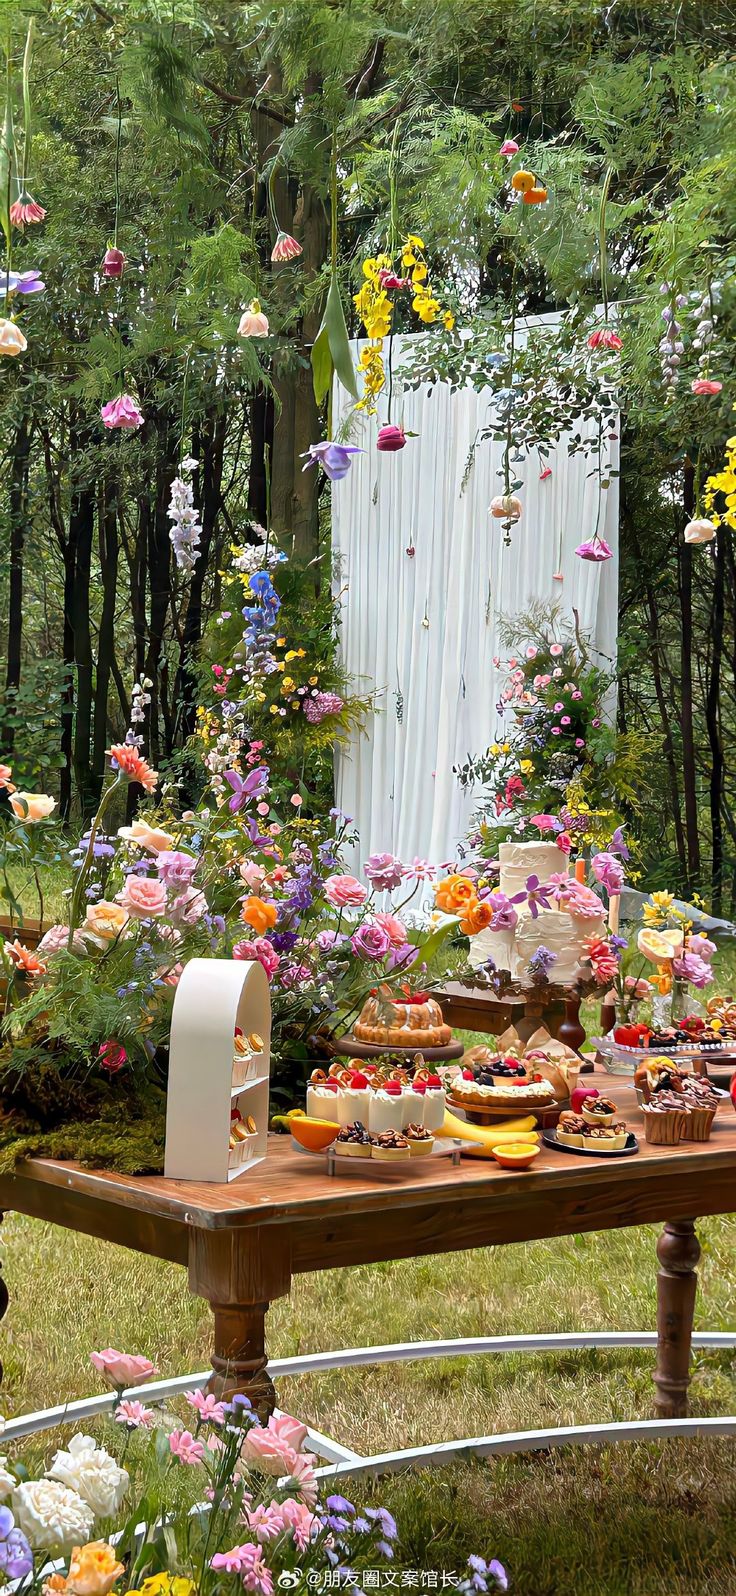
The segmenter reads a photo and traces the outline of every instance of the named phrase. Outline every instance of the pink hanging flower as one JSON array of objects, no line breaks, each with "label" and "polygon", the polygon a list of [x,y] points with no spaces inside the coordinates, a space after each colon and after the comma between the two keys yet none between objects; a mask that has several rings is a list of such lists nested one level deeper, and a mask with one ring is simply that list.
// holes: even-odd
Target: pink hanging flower
[{"label": "pink hanging flower", "polygon": [[10,205],[9,215],[11,223],[16,226],[24,226],[41,222],[45,219],[46,211],[41,205],[34,201],[31,195],[24,188],[17,200]]},{"label": "pink hanging flower", "polygon": [[379,429],[376,446],[380,452],[396,452],[404,448],[407,440],[403,428],[390,424],[386,424]]},{"label": "pink hanging flower", "polygon": [[619,351],[622,347],[622,339],[608,327],[594,332],[588,337],[587,342],[589,348],[595,350],[599,348],[603,348],[613,351]]},{"label": "pink hanging flower", "polygon": [[385,290],[402,290],[410,287],[410,278],[400,278],[393,270],[383,269],[379,271],[378,277],[380,286]]},{"label": "pink hanging flower", "polygon": [[269,329],[269,322],[267,317],[261,309],[260,302],[256,298],[250,302],[249,309],[242,314],[238,328],[239,337],[262,337],[268,335]]},{"label": "pink hanging flower", "polygon": [[271,253],[271,261],[275,263],[288,262],[301,256],[303,252],[302,247],[294,237],[280,229]]},{"label": "pink hanging flower", "polygon": [[598,563],[606,561],[613,557],[613,552],[606,540],[597,536],[581,543],[575,550],[575,554],[582,559]]},{"label": "pink hanging flower", "polygon": [[552,476],[552,468],[546,465],[540,473],[539,478],[540,482],[546,480]]},{"label": "pink hanging flower", "polygon": [[195,1439],[188,1430],[172,1432],[169,1438],[169,1445],[172,1456],[177,1458],[183,1465],[190,1466],[203,1462],[205,1455],[205,1449],[203,1443]]},{"label": "pink hanging flower", "polygon": [[499,154],[505,157],[511,157],[515,155],[519,152],[519,145],[514,139],[510,138],[505,140],[500,147]]},{"label": "pink hanging flower", "polygon": [[122,394],[101,407],[101,418],[105,427],[109,430],[135,430],[143,424],[144,417],[134,399],[129,394]]},{"label": "pink hanging flower", "polygon": [[691,386],[691,390],[694,395],[701,396],[714,396],[722,391],[722,384],[720,381],[703,378],[699,378],[692,381]]},{"label": "pink hanging flower", "polygon": [[122,278],[126,262],[126,256],[116,246],[109,246],[103,258],[102,271],[104,276],[111,279]]}]

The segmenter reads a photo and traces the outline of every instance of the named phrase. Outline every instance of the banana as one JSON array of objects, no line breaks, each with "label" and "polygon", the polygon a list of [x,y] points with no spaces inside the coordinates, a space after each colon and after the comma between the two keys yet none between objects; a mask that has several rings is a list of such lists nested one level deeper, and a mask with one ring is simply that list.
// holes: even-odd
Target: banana
[{"label": "banana", "polygon": [[443,1126],[435,1133],[439,1136],[457,1138],[474,1142],[489,1149],[496,1145],[513,1142],[538,1145],[538,1136],[536,1132],[536,1122],[532,1116],[528,1116],[507,1121],[497,1127],[481,1127],[460,1119],[446,1109]]}]

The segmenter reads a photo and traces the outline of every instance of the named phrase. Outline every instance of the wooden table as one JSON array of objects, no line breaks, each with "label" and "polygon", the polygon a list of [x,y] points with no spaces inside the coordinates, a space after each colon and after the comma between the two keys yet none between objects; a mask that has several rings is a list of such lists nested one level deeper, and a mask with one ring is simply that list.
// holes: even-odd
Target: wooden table
[{"label": "wooden table", "polygon": [[[268,1303],[289,1292],[293,1274],[394,1259],[665,1221],[658,1243],[658,1352],[654,1380],[658,1415],[677,1418],[686,1412],[698,1248],[694,1217],[736,1211],[736,1117],[728,1101],[720,1108],[711,1142],[668,1149],[647,1146],[632,1086],[607,1075],[598,1078],[641,1139],[641,1153],[631,1158],[584,1159],[545,1149],[530,1172],[507,1172],[491,1162],[465,1158],[458,1168],[443,1158],[421,1168],[409,1165],[401,1179],[373,1180],[359,1170],[344,1178],[328,1178],[323,1164],[295,1153],[288,1138],[273,1137],[265,1163],[227,1187],[88,1171],[60,1162],[33,1159],[14,1174],[0,1177],[0,1206],[188,1266],[190,1290],[210,1301],[214,1312],[213,1390],[246,1392],[263,1415],[273,1407],[276,1396],[268,1372],[264,1335]],[[1,1287],[0,1318],[8,1306],[7,1289]]]}]

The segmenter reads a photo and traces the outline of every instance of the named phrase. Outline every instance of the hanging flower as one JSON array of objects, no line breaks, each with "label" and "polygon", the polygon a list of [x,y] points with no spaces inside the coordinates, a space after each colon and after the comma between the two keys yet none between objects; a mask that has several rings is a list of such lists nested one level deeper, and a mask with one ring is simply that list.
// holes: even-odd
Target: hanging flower
[{"label": "hanging flower", "polygon": [[716,536],[716,526],[713,521],[706,519],[696,519],[689,522],[684,529],[684,539],[687,544],[700,545],[708,543]]},{"label": "hanging flower", "polygon": [[411,285],[411,279],[408,277],[400,277],[393,270],[383,268],[378,271],[378,282],[381,288],[385,290],[403,290],[407,288]]},{"label": "hanging flower", "polygon": [[243,338],[250,337],[261,337],[269,334],[269,322],[267,316],[262,312],[259,300],[254,298],[250,303],[248,310],[242,314],[238,328],[238,335]]},{"label": "hanging flower", "polygon": [[540,473],[539,478],[540,482],[546,480],[552,476],[552,468],[546,465]]},{"label": "hanging flower", "polygon": [[332,481],[340,480],[346,476],[351,466],[351,456],[365,451],[358,447],[338,444],[329,440],[312,445],[301,457],[306,459],[305,470],[316,464],[320,464],[326,476]]},{"label": "hanging flower", "polygon": [[41,280],[39,271],[32,269],[23,273],[9,272],[0,272],[0,292],[4,288],[7,295],[18,293],[26,295],[45,291],[45,283]]},{"label": "hanging flower", "polygon": [[102,268],[103,275],[108,278],[118,278],[122,277],[126,262],[126,256],[115,246],[108,246],[103,259]]},{"label": "hanging flower", "polygon": [[605,328],[594,332],[588,337],[587,342],[588,346],[592,351],[601,348],[613,351],[619,351],[622,347],[622,338],[609,328]]},{"label": "hanging flower", "polygon": [[692,381],[691,386],[691,390],[694,395],[701,396],[715,396],[721,392],[723,384],[719,381],[703,378],[699,378]]},{"label": "hanging flower", "polygon": [[277,237],[271,253],[271,261],[275,263],[288,262],[299,257],[303,253],[302,247],[293,236],[279,229]]},{"label": "hanging flower", "polygon": [[17,200],[11,204],[9,213],[11,224],[18,226],[24,226],[41,222],[45,219],[46,211],[43,207],[33,200],[32,196],[23,188]]},{"label": "hanging flower", "polygon": [[144,417],[134,399],[129,394],[121,394],[117,398],[106,403],[101,409],[101,416],[104,426],[109,430],[135,430],[143,424]]},{"label": "hanging flower", "polygon": [[583,542],[575,549],[575,554],[584,560],[600,563],[613,557],[613,551],[605,540],[596,534],[593,538]]},{"label": "hanging flower", "polygon": [[489,509],[492,518],[503,519],[513,522],[519,521],[522,511],[521,501],[515,496],[506,494],[493,497]]},{"label": "hanging flower", "polygon": [[24,352],[27,347],[27,341],[20,329],[11,319],[0,318],[0,355],[4,355],[14,357]]},{"label": "hanging flower", "polygon": [[514,139],[510,138],[505,140],[500,147],[499,154],[505,157],[511,157],[515,155],[519,152],[519,145]]},{"label": "hanging flower", "polygon": [[407,440],[403,428],[390,424],[386,424],[380,428],[377,438],[377,449],[382,452],[395,452],[404,448]]},{"label": "hanging flower", "polygon": [[192,486],[180,474],[173,479],[171,486],[169,506],[167,514],[172,523],[169,535],[177,565],[181,570],[192,571],[201,552],[199,546],[202,529],[198,511],[195,506]]}]

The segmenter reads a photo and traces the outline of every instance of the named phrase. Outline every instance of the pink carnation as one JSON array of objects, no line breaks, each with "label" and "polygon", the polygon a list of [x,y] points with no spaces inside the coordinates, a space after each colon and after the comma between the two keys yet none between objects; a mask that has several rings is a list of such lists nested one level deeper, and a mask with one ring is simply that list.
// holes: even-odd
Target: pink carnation
[{"label": "pink carnation", "polygon": [[144,1428],[149,1430],[153,1423],[154,1415],[153,1410],[146,1408],[139,1400],[124,1399],[119,1402],[115,1410],[115,1419],[117,1423],[126,1425],[130,1429]]},{"label": "pink carnation", "polygon": [[280,1505],[280,1511],[286,1528],[292,1531],[297,1550],[301,1553],[305,1551],[310,1542],[314,1518],[312,1513],[305,1503],[298,1501],[293,1498],[288,1498]]},{"label": "pink carnation", "polygon": [[327,899],[333,906],[339,909],[351,906],[358,907],[364,903],[367,897],[367,889],[352,875],[334,875],[327,878],[324,887],[324,892]]},{"label": "pink carnation", "polygon": [[175,1431],[170,1434],[169,1443],[171,1454],[183,1464],[189,1466],[203,1462],[205,1455],[205,1449],[202,1443],[194,1438],[188,1430]]},{"label": "pink carnation", "polygon": [[117,896],[117,901],[134,917],[140,919],[160,918],[165,913],[167,897],[165,885],[159,879],[143,878],[130,874],[126,879],[123,889]]},{"label": "pink carnation", "polygon": [[201,1422],[210,1422],[218,1424],[224,1424],[226,1413],[224,1402],[218,1401],[213,1393],[206,1393],[200,1389],[186,1393],[186,1400],[191,1407],[195,1409]]},{"label": "pink carnation", "polygon": [[257,1596],[273,1596],[274,1589],[272,1576],[264,1560],[261,1547],[252,1543],[246,1543],[240,1546],[236,1546],[224,1553],[217,1553],[212,1557],[210,1565],[214,1570],[239,1575],[243,1588]]}]

